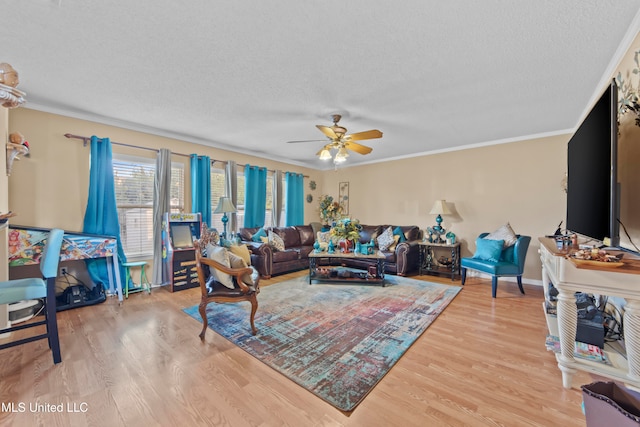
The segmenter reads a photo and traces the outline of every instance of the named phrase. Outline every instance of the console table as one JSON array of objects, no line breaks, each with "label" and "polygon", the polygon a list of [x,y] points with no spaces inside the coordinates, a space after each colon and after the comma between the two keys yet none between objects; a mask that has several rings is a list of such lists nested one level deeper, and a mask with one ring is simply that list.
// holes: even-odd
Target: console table
[{"label": "console table", "polygon": [[[440,273],[450,275],[452,280],[454,280],[455,276],[460,274],[460,249],[461,243],[457,242],[453,244],[439,243],[434,243],[426,241],[418,242],[420,250],[419,271],[420,276],[423,272],[430,273]],[[436,256],[436,251],[446,252],[450,257],[450,265],[441,265]]]},{"label": "console table", "polygon": [[[577,370],[582,370],[640,387],[640,259],[625,253],[623,266],[617,268],[597,265],[576,264],[567,256],[577,249],[558,249],[554,239],[541,236],[539,252],[542,264],[542,275],[545,297],[548,290],[549,282],[553,284],[559,292],[557,302],[557,321],[561,352],[556,354],[558,366],[562,373],[564,388],[571,388],[573,376]],[[574,292],[584,292],[625,298],[627,302],[623,318],[625,343],[627,360],[622,357],[610,357],[613,365],[575,358],[574,351],[577,323],[577,313]]]}]

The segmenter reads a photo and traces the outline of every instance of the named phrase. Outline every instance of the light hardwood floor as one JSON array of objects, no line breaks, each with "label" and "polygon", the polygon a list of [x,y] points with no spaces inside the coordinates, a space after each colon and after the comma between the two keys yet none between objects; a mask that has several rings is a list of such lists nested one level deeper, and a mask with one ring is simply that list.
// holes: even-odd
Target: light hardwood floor
[{"label": "light hardwood floor", "polygon": [[[575,375],[573,389],[564,389],[554,355],[545,350],[546,325],[541,306],[543,295],[541,287],[525,285],[526,296],[520,294],[515,283],[500,282],[496,299],[491,298],[490,281],[469,277],[463,290],[353,412],[343,413],[260,362],[209,329],[204,344],[197,338],[202,326],[180,310],[199,302],[199,288],[172,293],[164,289],[154,289],[151,294],[133,294],[120,306],[114,297],[102,304],[61,312],[58,316],[63,362],[55,367],[45,340],[0,351],[0,425],[23,426],[283,426],[533,426],[585,426],[585,419],[581,411],[582,396],[579,386],[599,379],[584,373]],[[306,273],[302,271],[262,281],[263,287]],[[428,275],[413,277],[451,285],[451,280]],[[38,404],[57,409],[61,403],[64,412],[43,412]],[[8,411],[8,404],[14,404],[16,412]],[[260,328],[259,309],[255,323]]]}]

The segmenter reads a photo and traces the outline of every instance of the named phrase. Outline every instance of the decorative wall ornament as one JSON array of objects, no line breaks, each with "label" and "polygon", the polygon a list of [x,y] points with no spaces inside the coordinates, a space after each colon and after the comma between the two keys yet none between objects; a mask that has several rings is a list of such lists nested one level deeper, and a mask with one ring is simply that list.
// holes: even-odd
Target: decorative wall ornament
[{"label": "decorative wall ornament", "polygon": [[349,182],[339,182],[339,192],[338,201],[342,208],[342,212],[345,216],[349,214]]},{"label": "decorative wall ornament", "polygon": [[316,189],[316,182],[313,180],[312,179],[309,183],[309,187],[312,191]]},{"label": "decorative wall ornament", "polygon": [[[625,77],[623,77],[621,72],[618,72],[615,80],[619,90],[618,103],[618,115],[621,116],[630,112],[635,115],[635,125],[640,126],[640,50],[635,52],[633,59],[636,65],[632,70],[628,70]],[[635,87],[632,79],[632,75],[635,75],[637,80]]]}]

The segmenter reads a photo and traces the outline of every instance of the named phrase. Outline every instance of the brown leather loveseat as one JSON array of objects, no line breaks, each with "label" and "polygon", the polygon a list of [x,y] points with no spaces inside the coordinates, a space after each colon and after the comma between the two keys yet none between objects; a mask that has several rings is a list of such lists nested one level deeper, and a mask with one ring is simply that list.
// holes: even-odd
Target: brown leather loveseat
[{"label": "brown leather loveseat", "polygon": [[[251,263],[258,271],[261,277],[267,279],[271,276],[308,268],[309,264],[308,254],[314,250],[313,245],[317,237],[311,225],[265,228],[271,230],[283,239],[285,250],[276,250],[269,244],[252,240],[255,234],[259,232],[260,228],[241,228],[239,232],[242,242],[247,245],[251,253]],[[407,275],[417,269],[419,261],[419,251],[420,229],[416,226],[400,226],[406,240],[402,242],[398,242],[392,250],[382,252],[385,256],[385,272],[402,276]],[[368,243],[390,225],[379,225],[375,226],[363,225],[360,234],[360,243]],[[369,265],[375,265],[376,260],[366,259],[340,259],[340,262],[347,266],[366,270]],[[399,226],[391,226],[393,231]]]}]

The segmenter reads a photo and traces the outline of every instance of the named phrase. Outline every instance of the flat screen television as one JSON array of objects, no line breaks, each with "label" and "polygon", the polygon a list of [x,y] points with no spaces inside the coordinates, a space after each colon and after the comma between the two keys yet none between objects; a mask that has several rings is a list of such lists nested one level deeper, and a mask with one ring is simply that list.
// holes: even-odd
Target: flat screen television
[{"label": "flat screen television", "polygon": [[618,89],[616,83],[612,81],[577,130],[568,143],[567,209],[566,224],[567,230],[600,242],[607,238],[611,239],[610,246],[617,247],[619,243],[619,227],[618,223],[619,209],[617,173],[618,103]]},{"label": "flat screen television", "polygon": [[172,223],[170,228],[171,230],[171,236],[173,247],[176,249],[184,249],[193,247],[193,238],[190,225],[186,223],[182,224],[178,223]]}]

